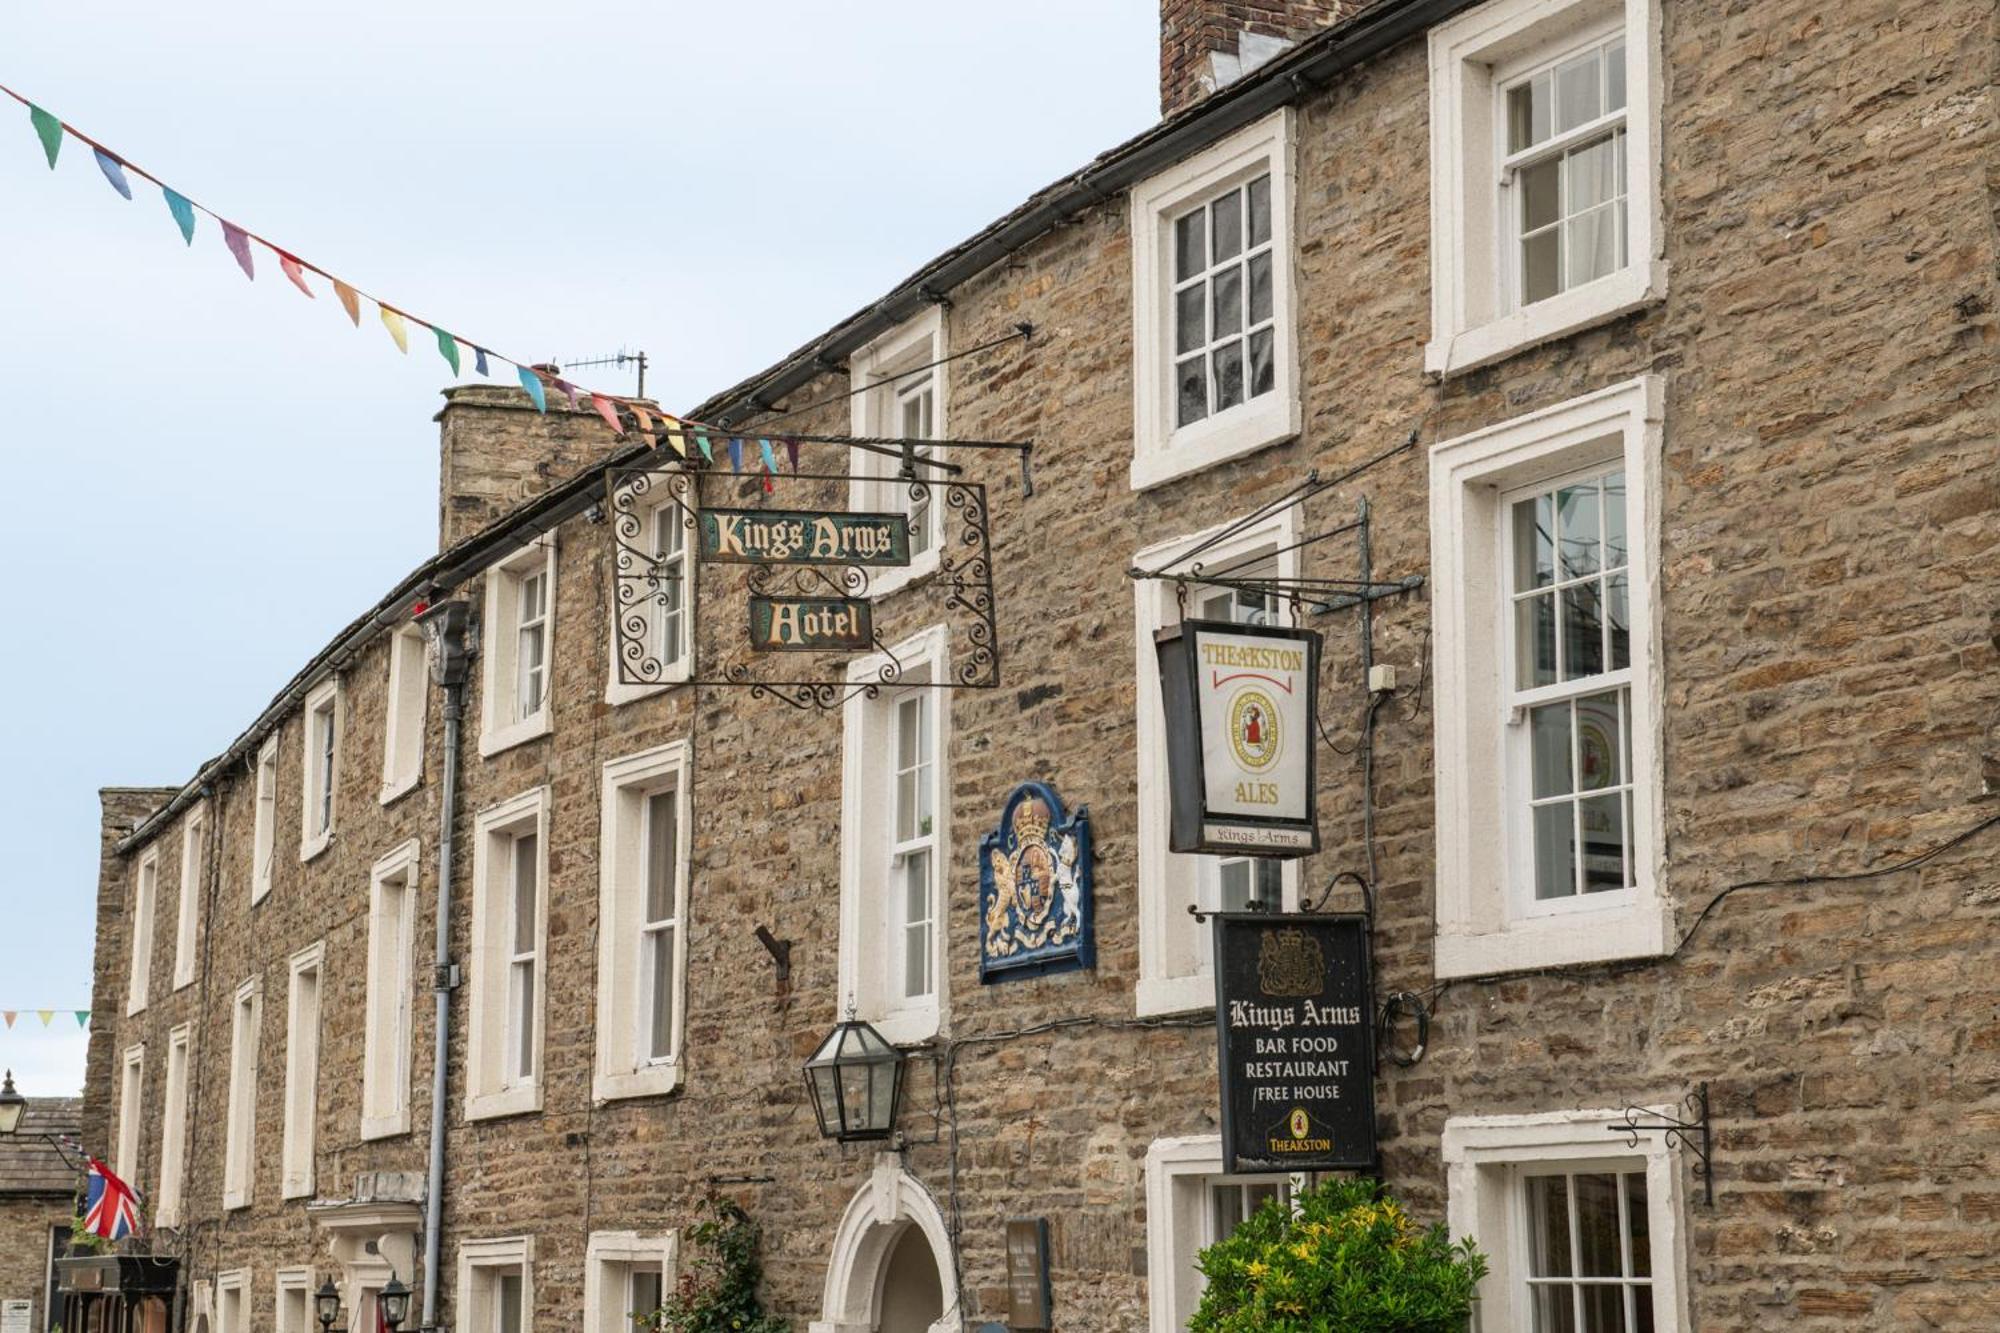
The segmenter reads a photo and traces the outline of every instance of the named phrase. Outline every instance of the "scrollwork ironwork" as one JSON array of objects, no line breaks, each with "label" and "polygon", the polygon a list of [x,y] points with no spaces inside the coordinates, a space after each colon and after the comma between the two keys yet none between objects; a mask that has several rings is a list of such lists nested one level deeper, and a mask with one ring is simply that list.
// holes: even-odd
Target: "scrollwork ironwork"
[{"label": "scrollwork ironwork", "polygon": [[1606,1126],[1607,1132],[1624,1135],[1628,1147],[1637,1148],[1641,1133],[1661,1133],[1667,1147],[1681,1147],[1693,1153],[1697,1159],[1694,1170],[1703,1183],[1705,1203],[1713,1207],[1713,1142],[1709,1085],[1704,1081],[1681,1101],[1690,1118],[1685,1120],[1645,1108],[1628,1105],[1618,1120]]}]

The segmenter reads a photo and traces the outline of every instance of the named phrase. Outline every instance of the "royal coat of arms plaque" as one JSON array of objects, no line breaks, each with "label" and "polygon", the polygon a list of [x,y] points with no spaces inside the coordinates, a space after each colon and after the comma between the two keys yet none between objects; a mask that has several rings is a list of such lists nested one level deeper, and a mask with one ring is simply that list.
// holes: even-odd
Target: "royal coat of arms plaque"
[{"label": "royal coat of arms plaque", "polygon": [[1092,852],[1087,806],[1069,815],[1052,786],[1031,780],[1018,785],[1005,803],[998,827],[980,839],[980,973],[983,984],[1094,967]]}]

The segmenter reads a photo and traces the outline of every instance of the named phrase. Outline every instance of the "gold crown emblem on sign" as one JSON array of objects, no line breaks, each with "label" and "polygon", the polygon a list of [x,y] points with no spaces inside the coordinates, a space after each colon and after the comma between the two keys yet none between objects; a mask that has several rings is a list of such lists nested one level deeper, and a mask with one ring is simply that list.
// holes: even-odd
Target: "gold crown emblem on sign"
[{"label": "gold crown emblem on sign", "polygon": [[1260,988],[1267,997],[1302,998],[1320,995],[1324,982],[1324,956],[1320,943],[1301,929],[1287,928],[1264,934],[1261,940],[1258,967]]},{"label": "gold crown emblem on sign", "polygon": [[1013,828],[1018,839],[1023,843],[1039,843],[1045,840],[1050,824],[1051,813],[1042,799],[1031,797],[1017,809],[1013,818]]}]

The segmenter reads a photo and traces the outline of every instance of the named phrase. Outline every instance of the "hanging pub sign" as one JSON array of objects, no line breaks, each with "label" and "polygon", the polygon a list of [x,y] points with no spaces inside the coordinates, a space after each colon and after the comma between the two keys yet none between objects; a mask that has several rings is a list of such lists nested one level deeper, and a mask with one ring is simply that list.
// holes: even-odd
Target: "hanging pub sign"
[{"label": "hanging pub sign", "polygon": [[752,595],[749,602],[750,648],[760,652],[813,652],[866,650],[873,646],[872,608],[868,600],[849,598],[801,598]]},{"label": "hanging pub sign", "polygon": [[1156,643],[1166,724],[1170,798],[1169,847],[1172,851],[1279,857],[1303,856],[1319,849],[1314,793],[1316,778],[1317,685],[1321,640],[1317,631],[1187,619],[1158,633]]},{"label": "hanging pub sign", "polygon": [[1375,1168],[1376,1164],[1372,1032],[1373,1005],[1366,918],[1358,915],[1290,915],[1227,912],[1213,917],[1224,1173],[1295,1172]]},{"label": "hanging pub sign", "polygon": [[980,841],[980,975],[982,984],[1094,967],[1091,830],[1087,806],[1068,814],[1054,787],[1030,780],[1017,785],[1004,806],[998,826]]},{"label": "hanging pub sign", "polygon": [[700,557],[710,562],[764,564],[829,564],[871,566],[906,566],[910,563],[909,518],[899,514],[751,509],[708,508],[698,513]]}]

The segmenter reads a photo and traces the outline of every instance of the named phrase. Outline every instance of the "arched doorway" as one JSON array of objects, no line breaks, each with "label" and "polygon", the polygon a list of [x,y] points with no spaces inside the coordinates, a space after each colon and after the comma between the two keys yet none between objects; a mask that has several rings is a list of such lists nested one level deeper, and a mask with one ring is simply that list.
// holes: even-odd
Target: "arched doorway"
[{"label": "arched doorway", "polygon": [[947,1227],[934,1199],[918,1180],[902,1170],[895,1156],[879,1156],[873,1175],[848,1204],[836,1232],[823,1292],[822,1317],[811,1324],[811,1333],[959,1333],[958,1292]]}]

